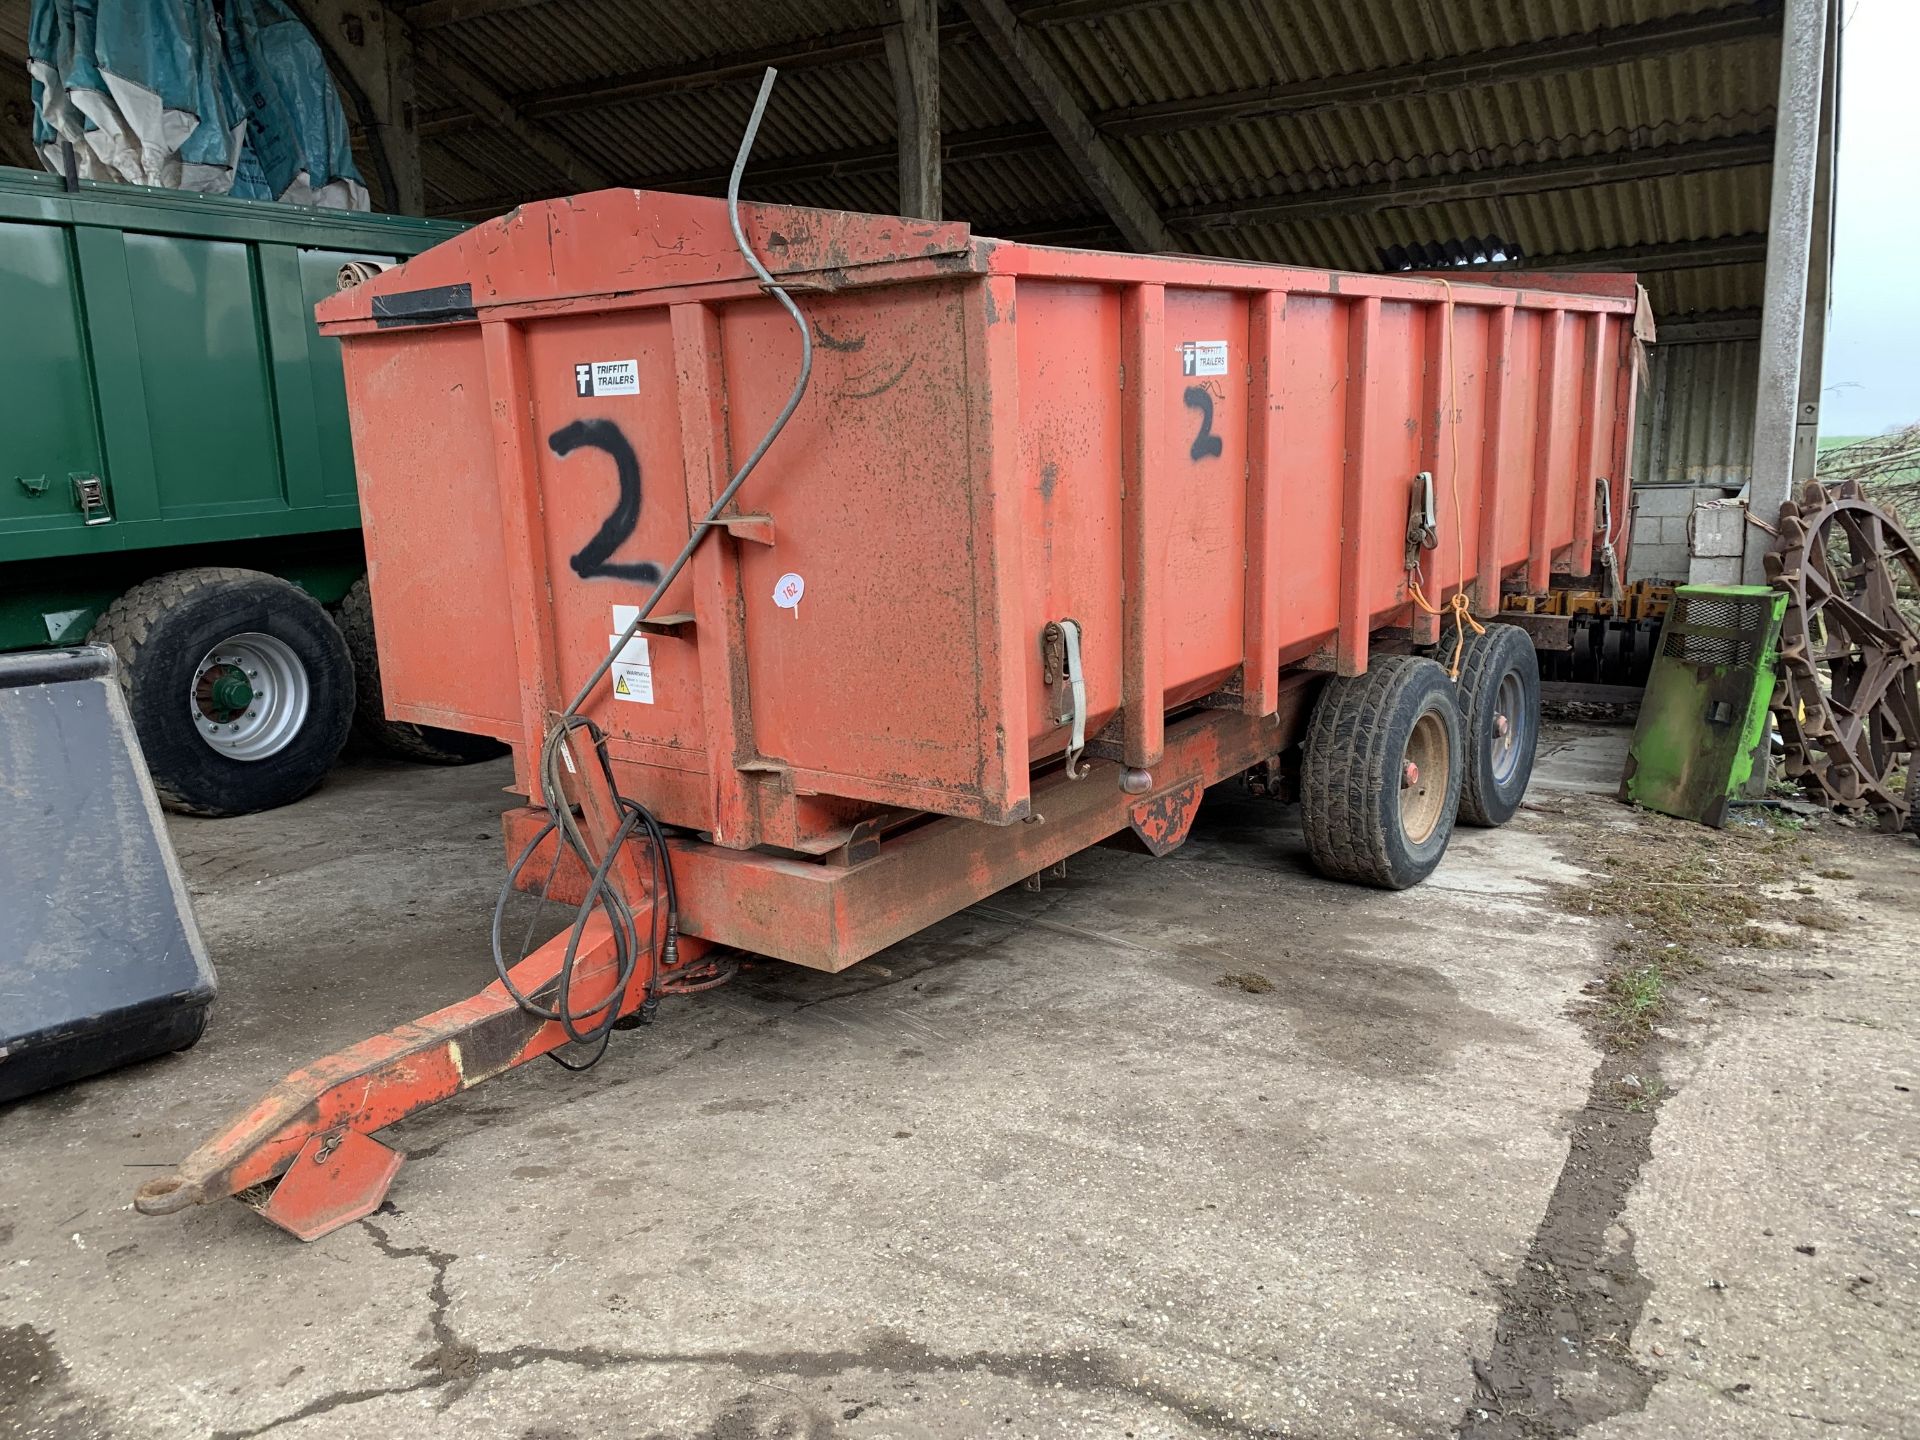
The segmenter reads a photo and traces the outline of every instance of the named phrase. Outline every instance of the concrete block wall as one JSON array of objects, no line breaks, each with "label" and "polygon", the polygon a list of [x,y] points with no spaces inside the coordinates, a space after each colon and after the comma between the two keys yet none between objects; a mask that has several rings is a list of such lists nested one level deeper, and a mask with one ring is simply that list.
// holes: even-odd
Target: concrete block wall
[{"label": "concrete block wall", "polygon": [[1692,519],[1692,552],[1695,558],[1715,558],[1740,557],[1744,551],[1745,507],[1736,501],[1721,499],[1696,506]]},{"label": "concrete block wall", "polygon": [[1636,486],[1632,553],[1629,578],[1713,584],[1739,584],[1745,509],[1720,486]]},{"label": "concrete block wall", "polygon": [[1689,583],[1729,585],[1741,583],[1743,567],[1742,554],[1745,524],[1745,507],[1736,500],[1717,498],[1696,506],[1692,516],[1691,560],[1688,575]]},{"label": "concrete block wall", "polygon": [[1689,576],[1688,516],[1702,499],[1718,499],[1725,493],[1719,486],[1669,485],[1640,485],[1634,489],[1635,505],[1629,578],[1683,581]]}]

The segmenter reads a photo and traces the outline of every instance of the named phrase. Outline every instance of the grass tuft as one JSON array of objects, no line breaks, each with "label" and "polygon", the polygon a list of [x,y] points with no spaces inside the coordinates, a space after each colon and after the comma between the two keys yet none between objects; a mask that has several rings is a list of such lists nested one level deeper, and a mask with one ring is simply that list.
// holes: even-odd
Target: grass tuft
[{"label": "grass tuft", "polygon": [[[1711,830],[1641,811],[1633,827],[1605,823],[1585,828],[1579,861],[1599,873],[1593,881],[1560,887],[1557,903],[1569,913],[1616,919],[1628,930],[1616,943],[1607,975],[1593,987],[1596,1016],[1605,1038],[1623,1049],[1633,1049],[1651,1037],[1672,1004],[1675,983],[1705,970],[1713,957],[1731,948],[1765,950],[1794,947],[1808,929],[1826,929],[1826,910],[1811,900],[1799,898],[1791,914],[1762,887],[1787,884],[1803,873],[1810,840],[1795,823]],[[1798,920],[1798,929],[1779,923]]]},{"label": "grass tuft", "polygon": [[1650,1033],[1666,1002],[1666,975],[1661,963],[1648,961],[1625,968],[1615,969],[1606,978],[1604,992],[1607,998],[1605,1008],[1615,1033],[1643,1037]]}]

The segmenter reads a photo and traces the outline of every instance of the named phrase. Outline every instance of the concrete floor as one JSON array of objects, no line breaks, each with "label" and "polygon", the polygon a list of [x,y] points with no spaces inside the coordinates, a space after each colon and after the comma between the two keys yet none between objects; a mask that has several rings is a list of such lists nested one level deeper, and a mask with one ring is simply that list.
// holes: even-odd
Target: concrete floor
[{"label": "concrete floor", "polygon": [[[1039,892],[1010,890],[838,977],[762,964],[722,991],[674,1002],[587,1076],[536,1063],[387,1133],[409,1155],[385,1211],[314,1245],[302,1246],[231,1201],[160,1221],[130,1211],[130,1192],[294,1065],[482,987],[505,765],[443,771],[355,762],[299,807],[234,822],[176,822],[175,837],[224,988],[198,1049],[0,1111],[0,1436],[574,1437],[1379,1436],[1567,1433],[1489,1413],[1483,1363],[1506,1332],[1502,1295],[1539,1248],[1584,1143],[1603,1058],[1576,1013],[1615,932],[1554,902],[1551,886],[1581,880],[1568,814],[1606,810],[1626,733],[1562,728],[1551,734],[1530,807],[1504,831],[1463,831],[1430,884],[1397,896],[1328,885],[1309,874],[1292,812],[1242,797],[1211,798],[1189,845],[1168,860],[1097,849]],[[1920,974],[1913,965],[1920,852],[1905,840],[1827,833],[1854,878],[1822,883],[1860,927],[1759,958],[1780,980],[1697,1008],[1674,1026],[1666,1097],[1623,1213],[1593,1216],[1589,1248],[1636,1274],[1631,1333],[1603,1337],[1640,1389],[1591,1411],[1593,1437],[1918,1435],[1920,1265]],[[1271,979],[1268,994],[1217,983],[1245,971]]]}]

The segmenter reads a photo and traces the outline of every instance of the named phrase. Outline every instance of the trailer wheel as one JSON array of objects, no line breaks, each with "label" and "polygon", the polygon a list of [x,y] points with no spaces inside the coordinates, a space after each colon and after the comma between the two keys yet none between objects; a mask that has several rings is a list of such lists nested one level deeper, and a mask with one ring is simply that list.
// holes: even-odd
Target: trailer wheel
[{"label": "trailer wheel", "polygon": [[1401,890],[1425,880],[1444,854],[1452,834],[1460,795],[1464,729],[1447,670],[1428,658],[1401,655],[1376,658],[1363,676],[1330,679],[1317,699],[1304,745],[1302,795],[1304,827],[1313,864],[1328,878]]},{"label": "trailer wheel", "polygon": [[210,817],[246,814],[289,804],[318,786],[344,745],[353,713],[353,676],[345,643],[323,606],[292,584],[269,574],[239,568],[211,567],[170,572],[126,590],[102,615],[88,638],[114,648],[134,727],[160,800],[178,813]]},{"label": "trailer wheel", "polygon": [[1461,823],[1485,827],[1504,825],[1516,812],[1529,783],[1538,741],[1540,705],[1538,657],[1530,638],[1516,626],[1489,623],[1484,634],[1470,634],[1466,640],[1458,682],[1458,698],[1465,727],[1467,762],[1463,768],[1459,815]]},{"label": "trailer wheel", "polygon": [[505,753],[507,747],[491,737],[388,719],[385,712],[368,583],[363,575],[349,590],[338,608],[338,621],[352,658],[356,686],[355,731],[371,744],[402,758],[433,764],[460,765],[495,758]]}]

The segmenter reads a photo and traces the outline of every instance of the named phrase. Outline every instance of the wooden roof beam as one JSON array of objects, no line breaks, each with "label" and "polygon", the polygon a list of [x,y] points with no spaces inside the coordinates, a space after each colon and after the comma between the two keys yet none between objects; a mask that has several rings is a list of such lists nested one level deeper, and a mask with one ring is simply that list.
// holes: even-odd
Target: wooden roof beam
[{"label": "wooden roof beam", "polygon": [[[1101,112],[1090,117],[1097,130],[1117,135],[1169,133],[1198,126],[1303,113],[1412,95],[1439,95],[1490,85],[1773,37],[1779,33],[1781,0],[1750,0],[1733,8],[1599,30],[1409,65]],[[876,26],[707,58],[681,65],[524,94],[513,101],[531,119],[755,80],[769,64],[788,71],[877,59],[884,54],[887,26]],[[422,136],[454,133],[480,123],[474,116],[444,112],[422,118]],[[950,21],[939,28],[942,48],[979,38],[971,23]],[[1051,5],[1016,10],[1022,26],[1047,20]],[[1023,143],[1043,143],[1046,133],[1037,125]],[[462,4],[489,3],[485,0],[456,0]]]},{"label": "wooden roof beam", "polygon": [[1523,258],[1520,262],[1473,267],[1477,270],[1566,271],[1630,271],[1641,274],[1764,262],[1767,242],[1766,235],[1757,233],[1707,239],[1657,243]]},{"label": "wooden roof beam", "polygon": [[1003,0],[962,0],[960,4],[1060,148],[1076,174],[1133,249],[1148,252],[1169,252],[1179,248],[1147,193],[1116,149],[1099,134],[1067,83]]},{"label": "wooden roof beam", "polygon": [[553,170],[559,186],[573,191],[603,189],[613,183],[608,173],[573,146],[525,115],[510,99],[438,41],[427,35],[414,35],[413,48],[417,63],[428,69],[488,123],[513,137],[531,154]]},{"label": "wooden roof beam", "polygon": [[[1014,7],[1023,24],[1051,25],[1093,18],[1107,18],[1131,11],[1163,7],[1186,0],[1030,0]],[[556,4],[556,0],[424,0],[405,9],[404,16],[416,32],[455,24],[496,14],[509,13]],[[968,29],[965,25],[957,24],[946,27],[957,32]]]},{"label": "wooden roof beam", "polygon": [[1166,222],[1183,228],[1216,229],[1315,219],[1561,190],[1583,186],[1634,182],[1696,172],[1771,163],[1774,139],[1770,130],[1748,135],[1459,172],[1233,199],[1168,210]]}]

